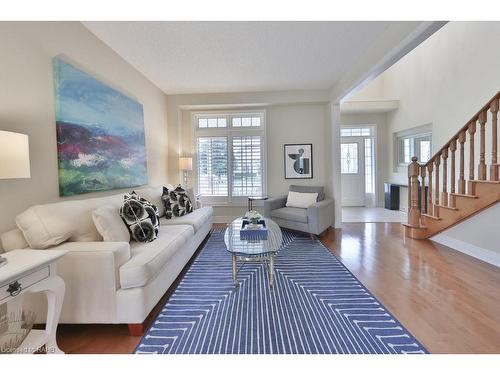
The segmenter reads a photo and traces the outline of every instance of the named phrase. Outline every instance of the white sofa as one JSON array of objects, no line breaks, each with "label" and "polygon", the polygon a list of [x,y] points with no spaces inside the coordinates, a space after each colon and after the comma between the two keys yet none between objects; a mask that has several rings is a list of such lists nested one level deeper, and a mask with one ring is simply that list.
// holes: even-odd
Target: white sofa
[{"label": "white sofa", "polygon": [[[104,242],[93,223],[92,211],[104,205],[113,205],[118,209],[123,202],[123,193],[106,197],[67,201],[31,207],[16,218],[16,222],[19,228],[3,234],[1,238],[4,249],[8,251],[18,248],[35,248],[51,245],[61,240],[63,233],[72,232],[69,240],[49,248],[69,251],[58,263],[58,273],[66,282],[66,293],[60,323],[126,323],[130,326],[143,323],[151,311],[174,281],[197,249],[210,232],[213,220],[213,211],[211,207],[198,208],[188,215],[170,220],[161,217],[158,238],[151,243]],[[161,199],[162,187],[150,187],[134,190],[140,195],[157,205],[161,216],[165,215]],[[29,308],[35,310],[39,319],[43,320],[45,313],[45,302],[38,296],[27,301]]]}]

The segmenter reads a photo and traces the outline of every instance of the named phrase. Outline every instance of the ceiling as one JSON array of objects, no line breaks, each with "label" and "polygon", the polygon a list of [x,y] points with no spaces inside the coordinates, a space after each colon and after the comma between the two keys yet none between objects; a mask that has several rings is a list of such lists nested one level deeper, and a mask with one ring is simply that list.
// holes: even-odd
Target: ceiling
[{"label": "ceiling", "polygon": [[379,39],[387,35],[387,30],[396,22],[331,22],[82,22],[86,27],[167,94],[262,91],[329,89],[347,73]]}]

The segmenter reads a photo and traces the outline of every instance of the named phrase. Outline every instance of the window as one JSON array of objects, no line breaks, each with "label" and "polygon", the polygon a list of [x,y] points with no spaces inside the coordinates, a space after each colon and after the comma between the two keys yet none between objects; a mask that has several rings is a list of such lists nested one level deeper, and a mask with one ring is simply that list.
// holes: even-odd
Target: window
[{"label": "window", "polygon": [[355,136],[359,137],[360,136],[372,136],[372,130],[370,127],[356,128],[347,128],[343,127],[342,129],[341,127],[341,135],[342,137]]},{"label": "window", "polygon": [[262,158],[261,154],[262,142],[262,137],[258,136],[232,136],[232,148],[233,152],[232,161],[232,196],[249,196],[262,194]]},{"label": "window", "polygon": [[265,131],[265,113],[260,111],[247,113],[233,112],[220,114],[202,113],[194,114],[193,119],[197,144],[198,193],[202,195],[204,199],[215,203],[246,202],[246,197],[265,194],[265,162],[264,154],[266,146]]},{"label": "window", "polygon": [[365,193],[375,193],[374,186],[374,167],[373,163],[374,157],[373,153],[374,151],[374,138],[365,138],[364,141],[365,171]]},{"label": "window", "polygon": [[354,174],[358,173],[358,143],[341,143],[341,174]]},{"label": "window", "polygon": [[425,163],[431,158],[432,146],[432,137],[430,124],[429,126],[420,127],[397,133],[394,134],[395,142],[395,172],[401,167],[405,167],[411,162],[411,158],[415,156],[417,157],[419,163]]},{"label": "window", "polygon": [[197,146],[198,154],[198,191],[206,195],[219,196],[226,196],[228,192],[228,183],[227,162],[228,158],[227,147],[227,137],[199,137]]},{"label": "window", "polygon": [[226,126],[226,118],[217,118],[219,117],[205,118],[201,117],[199,118],[198,119],[198,128],[202,129],[205,128],[225,128]]}]

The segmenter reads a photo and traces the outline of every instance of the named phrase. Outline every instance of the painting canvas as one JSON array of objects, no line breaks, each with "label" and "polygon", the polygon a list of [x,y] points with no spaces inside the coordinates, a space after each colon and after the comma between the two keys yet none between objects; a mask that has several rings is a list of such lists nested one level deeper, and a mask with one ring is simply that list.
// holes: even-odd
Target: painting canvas
[{"label": "painting canvas", "polygon": [[284,144],[284,157],[285,179],[313,179],[313,167],[312,148],[312,144]]},{"label": "painting canvas", "polygon": [[91,192],[138,186],[147,184],[147,162],[144,131],[143,108],[141,104],[61,59],[54,58],[54,71],[56,106],[56,120],[59,175],[59,189],[61,197]]}]

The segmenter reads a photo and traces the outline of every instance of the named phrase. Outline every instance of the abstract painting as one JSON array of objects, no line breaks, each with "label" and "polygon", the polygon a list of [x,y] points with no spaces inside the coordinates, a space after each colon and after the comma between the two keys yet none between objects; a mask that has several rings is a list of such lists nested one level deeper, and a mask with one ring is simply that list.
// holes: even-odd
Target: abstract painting
[{"label": "abstract painting", "polygon": [[313,179],[312,148],[312,144],[284,144],[284,157],[285,179]]},{"label": "abstract painting", "polygon": [[64,196],[136,186],[147,184],[147,165],[143,113],[143,108],[141,104],[61,59],[55,58],[53,62],[55,87],[57,143],[59,175],[59,188],[60,196]]}]

